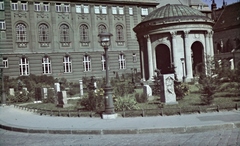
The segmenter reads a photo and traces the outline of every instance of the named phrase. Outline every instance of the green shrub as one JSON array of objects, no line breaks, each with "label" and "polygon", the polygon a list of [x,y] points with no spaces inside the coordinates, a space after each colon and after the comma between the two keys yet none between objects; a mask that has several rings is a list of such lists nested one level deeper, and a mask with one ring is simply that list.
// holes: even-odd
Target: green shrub
[{"label": "green shrub", "polygon": [[184,83],[178,82],[175,81],[174,84],[174,88],[177,100],[180,100],[184,98],[184,96],[188,95],[189,93],[189,86],[188,85]]},{"label": "green shrub", "polygon": [[116,111],[128,110],[139,109],[139,107],[137,105],[136,99],[133,97],[126,96],[122,97],[119,97],[119,96],[115,98],[114,101],[114,106]]},{"label": "green shrub", "polygon": [[52,89],[48,89],[47,92],[47,98],[42,101],[45,103],[55,103],[56,101],[55,91]]}]

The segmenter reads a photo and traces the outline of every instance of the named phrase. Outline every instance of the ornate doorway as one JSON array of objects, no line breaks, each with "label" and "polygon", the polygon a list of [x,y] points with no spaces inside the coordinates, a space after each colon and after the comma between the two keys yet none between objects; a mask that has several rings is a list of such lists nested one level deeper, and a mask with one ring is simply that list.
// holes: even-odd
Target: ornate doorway
[{"label": "ornate doorway", "polygon": [[204,66],[203,61],[204,56],[203,51],[203,46],[201,42],[197,41],[198,42],[194,42],[191,47],[192,53],[192,63],[193,75],[196,76],[198,76],[201,72],[202,74],[203,68],[203,64]]}]

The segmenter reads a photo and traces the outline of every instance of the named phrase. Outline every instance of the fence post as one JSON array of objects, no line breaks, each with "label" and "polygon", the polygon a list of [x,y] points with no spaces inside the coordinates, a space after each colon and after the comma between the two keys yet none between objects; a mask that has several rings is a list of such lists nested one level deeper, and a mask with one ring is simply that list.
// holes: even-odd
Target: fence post
[{"label": "fence post", "polygon": [[160,113],[162,117],[163,115],[163,108],[161,108],[161,113]]},{"label": "fence post", "polygon": [[71,117],[70,110],[68,110],[68,117]]},{"label": "fence post", "polygon": [[122,117],[125,117],[125,110],[123,108],[123,112]]},{"label": "fence post", "polygon": [[202,107],[198,106],[199,112],[198,110],[199,114],[201,114],[201,108]]},{"label": "fence post", "polygon": [[53,113],[51,109],[51,113],[50,116],[53,116]]},{"label": "fence post", "polygon": [[91,110],[90,115],[91,118],[93,115]]},{"label": "fence post", "polygon": [[58,110],[58,116],[61,116],[60,110]]},{"label": "fence post", "polygon": [[236,102],[235,106],[235,109],[238,110],[238,104]]},{"label": "fence post", "polygon": [[142,109],[142,117],[146,116],[145,115],[144,109]]},{"label": "fence post", "polygon": [[219,112],[219,105],[217,105],[217,112]]},{"label": "fence post", "polygon": [[78,117],[82,116],[81,115],[80,110],[78,110]]},{"label": "fence post", "polygon": [[181,106],[179,109],[179,115],[181,115]]}]

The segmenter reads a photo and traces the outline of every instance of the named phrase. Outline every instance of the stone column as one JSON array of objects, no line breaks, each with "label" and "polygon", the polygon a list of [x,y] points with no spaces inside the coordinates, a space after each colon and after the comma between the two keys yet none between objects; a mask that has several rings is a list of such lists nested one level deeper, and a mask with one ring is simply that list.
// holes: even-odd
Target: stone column
[{"label": "stone column", "polygon": [[140,39],[140,48],[141,62],[141,67],[142,77],[142,81],[146,81],[145,75],[144,62],[144,55],[143,48],[144,50],[143,40]]},{"label": "stone column", "polygon": [[208,73],[208,64],[207,64],[209,57],[208,55],[211,55],[209,54],[210,52],[209,37],[209,32],[207,32],[209,31],[205,32],[205,41],[204,54],[204,58],[205,72],[206,76]]},{"label": "stone column", "polygon": [[179,78],[179,70],[178,72],[179,68],[179,67],[177,63],[178,62],[180,61],[180,57],[178,60],[177,51],[177,46],[176,37],[177,33],[178,32],[174,31],[172,33],[171,31],[172,43],[172,48],[173,58],[173,62],[175,69],[175,73],[176,71],[177,78]]},{"label": "stone column", "polygon": [[153,73],[153,66],[152,51],[152,47],[151,40],[149,35],[146,36],[147,40],[147,46],[148,56],[148,60],[149,74],[149,79],[147,80],[151,80],[152,79],[154,74]]},{"label": "stone column", "polygon": [[213,39],[213,33],[215,32],[211,31],[209,34],[211,35],[209,35],[210,43],[210,56],[213,57],[214,56],[214,52]]},{"label": "stone column", "polygon": [[152,49],[152,53],[153,59],[152,57],[153,63],[153,68],[154,70],[157,69],[156,62],[156,48],[154,48]]},{"label": "stone column", "polygon": [[192,62],[191,49],[189,45],[189,40],[188,35],[189,37],[189,31],[184,31],[184,39],[185,51],[186,55],[185,53],[186,57],[185,55],[186,63],[186,80],[189,80],[193,78],[192,67]]}]

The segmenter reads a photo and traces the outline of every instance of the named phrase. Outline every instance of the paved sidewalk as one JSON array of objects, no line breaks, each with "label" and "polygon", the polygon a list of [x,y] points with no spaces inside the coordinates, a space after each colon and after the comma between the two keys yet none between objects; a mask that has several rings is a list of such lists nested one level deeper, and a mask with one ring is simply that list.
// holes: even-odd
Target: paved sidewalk
[{"label": "paved sidewalk", "polygon": [[204,113],[198,114],[196,113],[188,115],[163,116],[147,117],[139,117],[125,118],[119,117],[113,120],[105,120],[100,118],[80,117],[63,117],[41,116],[35,113],[23,110],[18,109],[13,106],[0,106],[0,128],[12,131],[24,132],[28,133],[32,133],[73,134],[136,134],[147,133],[170,132],[178,133],[187,132],[199,132],[211,130],[227,129],[231,129],[240,128],[240,110],[224,111],[209,113]]}]

